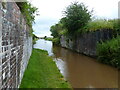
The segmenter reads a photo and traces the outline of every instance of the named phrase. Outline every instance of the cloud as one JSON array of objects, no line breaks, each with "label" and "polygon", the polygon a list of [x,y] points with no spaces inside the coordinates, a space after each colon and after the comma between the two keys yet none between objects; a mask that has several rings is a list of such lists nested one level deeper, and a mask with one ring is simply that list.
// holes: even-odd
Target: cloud
[{"label": "cloud", "polygon": [[50,38],[51,35],[50,28],[53,24],[57,23],[58,20],[57,20],[53,18],[37,17],[36,21],[35,19],[35,24],[33,25],[34,33],[35,34],[40,37],[49,36]]}]

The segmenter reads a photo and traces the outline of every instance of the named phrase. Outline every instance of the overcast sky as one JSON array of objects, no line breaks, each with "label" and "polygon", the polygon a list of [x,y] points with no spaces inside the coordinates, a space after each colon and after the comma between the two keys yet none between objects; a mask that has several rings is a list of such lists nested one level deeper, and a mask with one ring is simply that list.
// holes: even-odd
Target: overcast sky
[{"label": "overcast sky", "polygon": [[94,13],[93,13],[95,17],[100,18],[104,18],[111,19],[118,18],[118,1],[120,0],[30,0],[31,3],[36,7],[37,7],[40,15],[35,18],[36,25],[35,23],[33,26],[33,28],[35,32],[34,32],[37,36],[41,37],[46,36],[50,36],[51,32],[48,30],[50,30],[50,26],[53,25],[58,22],[61,18],[63,14],[62,12],[64,11],[67,6],[71,4],[71,2],[77,1],[81,3],[82,2],[87,6],[90,11],[93,9],[94,11]]}]

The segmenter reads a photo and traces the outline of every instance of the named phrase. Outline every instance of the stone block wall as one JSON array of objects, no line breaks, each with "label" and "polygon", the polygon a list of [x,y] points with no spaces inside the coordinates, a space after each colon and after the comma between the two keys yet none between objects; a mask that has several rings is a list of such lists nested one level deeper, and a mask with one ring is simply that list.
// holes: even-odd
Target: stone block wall
[{"label": "stone block wall", "polygon": [[71,37],[71,39],[65,36],[61,36],[60,42],[62,47],[69,48],[70,49],[86,55],[95,57],[96,55],[96,47],[98,42],[107,40],[112,38],[113,36],[113,31],[111,30],[98,30],[94,32],[84,33],[86,34],[81,34],[75,37],[77,38],[73,39]]},{"label": "stone block wall", "polygon": [[32,37],[30,37],[29,32],[30,28],[26,25],[26,22],[19,9],[19,8],[15,2],[3,2],[0,0],[0,89],[5,88],[18,88],[21,82],[23,75],[28,63],[28,61],[30,57],[32,50]]}]

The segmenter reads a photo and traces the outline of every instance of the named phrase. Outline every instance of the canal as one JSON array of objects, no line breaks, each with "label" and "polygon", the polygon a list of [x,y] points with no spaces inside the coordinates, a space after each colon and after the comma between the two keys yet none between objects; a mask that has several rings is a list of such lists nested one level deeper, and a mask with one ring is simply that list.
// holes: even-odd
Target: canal
[{"label": "canal", "polygon": [[51,41],[47,41],[43,39],[39,39],[34,46],[34,48],[38,48],[40,49],[47,50],[49,54],[49,56],[52,56],[54,60],[55,61],[58,68],[67,81],[69,81],[69,82],[73,88],[118,88],[118,71],[117,69],[107,65],[103,64],[102,64],[98,62],[94,59],[90,57],[80,54],[77,53],[67,49],[63,48],[59,46],[54,46]]}]

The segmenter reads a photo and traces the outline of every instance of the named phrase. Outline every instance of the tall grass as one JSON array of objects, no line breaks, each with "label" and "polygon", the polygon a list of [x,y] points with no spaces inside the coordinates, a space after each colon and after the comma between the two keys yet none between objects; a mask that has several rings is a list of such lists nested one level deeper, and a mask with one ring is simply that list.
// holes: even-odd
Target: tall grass
[{"label": "tall grass", "polygon": [[93,21],[92,21],[87,24],[84,28],[85,30],[90,31],[94,31],[102,29],[113,29],[114,25],[113,27],[113,22],[103,19],[98,19]]},{"label": "tall grass", "polygon": [[111,65],[115,67],[120,68],[120,36],[117,36],[117,38],[114,38],[105,42],[99,43],[97,45],[97,49],[98,61],[102,62],[103,63]]},{"label": "tall grass", "polygon": [[83,28],[82,32],[89,32],[99,30],[110,29],[116,31],[118,31],[119,30],[120,32],[120,19],[113,19],[109,20],[103,19],[96,19],[96,20],[88,22],[86,26],[84,27]]}]

